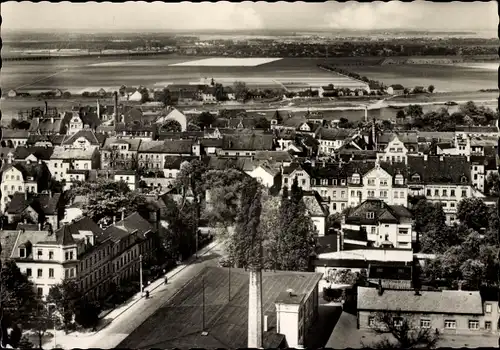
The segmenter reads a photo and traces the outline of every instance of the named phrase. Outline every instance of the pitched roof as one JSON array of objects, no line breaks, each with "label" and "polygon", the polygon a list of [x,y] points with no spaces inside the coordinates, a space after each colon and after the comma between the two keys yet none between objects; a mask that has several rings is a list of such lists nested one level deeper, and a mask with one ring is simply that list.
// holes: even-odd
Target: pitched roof
[{"label": "pitched roof", "polygon": [[[25,246],[27,242],[34,244],[45,242],[55,242],[56,240],[55,235],[47,230],[37,231],[39,230],[27,231],[29,230],[23,231],[21,230],[17,239],[15,243],[12,247],[12,249],[9,253],[11,258],[19,258],[19,247]],[[31,253],[27,258],[33,258],[33,249]]]},{"label": "pitched roof", "polygon": [[223,144],[223,139],[213,138],[202,138],[204,139],[200,139],[200,142],[201,146],[208,148],[209,147],[222,148]]},{"label": "pitched roof", "polygon": [[[4,163],[1,168],[0,172],[4,172],[11,168],[15,168],[21,172],[24,180],[28,180],[29,177],[33,178],[33,181],[37,181],[43,179],[43,178],[51,175],[45,163],[40,164],[38,163],[29,163],[31,164],[17,162],[12,164]],[[48,182],[49,178],[46,179]]]},{"label": "pitched roof", "polygon": [[[248,273],[242,269],[231,269],[231,285],[232,297],[228,302],[227,295],[229,277],[226,269],[217,267],[205,267],[199,275],[192,279],[171,299],[118,346],[122,348],[146,348],[150,347],[167,348],[247,348],[248,320]],[[282,335],[276,335],[276,312],[275,303],[283,292],[292,289],[295,295],[303,296],[312,292],[321,278],[322,274],[305,272],[293,272],[283,271],[269,272],[262,272],[262,308],[263,314],[268,316],[268,326],[269,332],[264,332],[263,347],[270,348],[276,348],[280,346],[283,339]],[[207,314],[218,316],[208,317],[205,325],[208,335],[204,336],[197,330],[200,326],[201,318],[199,306],[203,291],[202,283],[204,284],[207,309]],[[157,324],[162,324],[168,332],[158,330]]]},{"label": "pitched roof", "polygon": [[[346,223],[355,224],[369,224],[381,222],[392,223],[400,223],[400,220],[404,218],[411,218],[412,216],[408,209],[402,206],[389,205],[382,200],[372,199],[368,199],[353,209],[346,218]],[[373,218],[368,218],[367,213],[373,213]]]},{"label": "pitched roof", "polygon": [[24,193],[16,192],[12,197],[11,201],[8,205],[6,210],[8,214],[21,214],[29,206],[33,208],[38,214],[53,215],[57,215],[59,201],[60,201],[61,194],[57,193],[53,195],[47,194],[31,194],[26,198]]},{"label": "pitched roof", "polygon": [[138,139],[133,138],[129,139],[121,139],[114,137],[110,137],[106,139],[104,143],[103,149],[109,150],[110,149],[112,144],[126,144],[130,145],[129,147],[129,151],[138,151],[142,140],[138,138]]},{"label": "pitched roof", "polygon": [[[95,132],[90,129],[82,129],[84,130],[79,130],[79,131],[72,135],[67,135],[64,140],[63,139],[62,145],[73,145],[73,143],[81,137],[82,137],[89,141],[90,144],[94,146],[101,146],[104,141],[105,137],[104,135],[100,134],[96,134]],[[100,135],[99,137],[98,139],[98,135]]]},{"label": "pitched roof", "polygon": [[1,132],[2,140],[11,139],[27,139],[29,136],[29,131],[27,130],[14,129],[2,128]]},{"label": "pitched roof", "polygon": [[306,209],[311,217],[325,217],[328,215],[328,211],[321,205],[319,194],[315,191],[311,192],[304,192],[303,198],[302,199],[305,205]]},{"label": "pitched roof", "polygon": [[190,139],[185,140],[175,140],[153,141],[140,143],[139,152],[146,153],[155,153],[178,154],[192,154],[192,147],[195,141]]},{"label": "pitched roof", "polygon": [[355,130],[349,129],[334,128],[330,129],[326,128],[321,128],[318,132],[317,138],[320,140],[339,140],[339,141],[347,139],[355,133]]},{"label": "pitched roof", "polygon": [[60,118],[46,118],[42,119],[39,119],[37,124],[35,121],[36,119],[33,120],[29,130],[31,132],[39,132],[43,134],[48,133],[46,134],[51,134],[60,133],[61,131],[62,123],[62,119]]},{"label": "pitched roof", "polygon": [[103,237],[110,237],[115,241],[117,241],[134,233],[138,239],[145,239],[147,232],[154,230],[154,227],[145,219],[139,214],[136,212],[121,220],[113,225],[109,226],[103,233]]},{"label": "pitched roof", "polygon": [[455,130],[456,132],[475,133],[494,133],[494,134],[498,133],[498,128],[495,126],[457,126],[459,125],[455,126]]},{"label": "pitched roof", "polygon": [[417,133],[413,132],[405,132],[407,133],[400,132],[396,133],[392,132],[386,132],[378,136],[377,142],[380,143],[388,143],[392,141],[397,137],[403,144],[410,144],[415,143],[415,145],[418,141],[418,137]]},{"label": "pitched roof", "polygon": [[17,240],[19,233],[20,235],[19,230],[12,231],[2,230],[4,231],[0,231],[0,246],[2,247],[0,255],[0,259],[2,260],[10,258],[11,255]]},{"label": "pitched roof", "polygon": [[402,311],[403,312],[421,312],[437,314],[464,314],[479,315],[483,313],[483,309],[481,297],[479,291],[457,291],[453,290],[435,291],[420,291],[419,295],[415,295],[415,291],[395,290],[387,290],[383,291],[382,295],[378,295],[378,291],[376,288],[358,287],[358,291],[357,306],[358,310]]},{"label": "pitched roof", "polygon": [[418,174],[422,178],[420,182],[429,183],[463,183],[462,178],[464,175],[468,183],[471,178],[471,167],[465,156],[434,156],[428,155],[426,161],[423,156],[412,156],[407,159],[409,170],[409,182],[413,182],[412,177],[414,174]]},{"label": "pitched roof", "polygon": [[294,159],[293,158],[287,151],[256,151],[254,157],[255,160],[266,160],[272,162],[290,162]]},{"label": "pitched roof", "polygon": [[223,138],[223,150],[237,150],[246,151],[269,150],[273,150],[273,135],[265,134],[259,134],[253,133],[251,134],[246,134],[224,135]]},{"label": "pitched roof", "polygon": [[75,148],[71,148],[64,146],[56,146],[52,155],[50,159],[66,159],[71,160],[69,159],[86,160],[91,160],[96,150],[95,148],[85,149]]},{"label": "pitched roof", "polygon": [[18,160],[22,160],[26,159],[29,155],[34,155],[37,159],[46,161],[49,160],[53,152],[53,147],[49,147],[33,146],[32,147],[18,146],[15,150],[14,155],[14,159]]}]

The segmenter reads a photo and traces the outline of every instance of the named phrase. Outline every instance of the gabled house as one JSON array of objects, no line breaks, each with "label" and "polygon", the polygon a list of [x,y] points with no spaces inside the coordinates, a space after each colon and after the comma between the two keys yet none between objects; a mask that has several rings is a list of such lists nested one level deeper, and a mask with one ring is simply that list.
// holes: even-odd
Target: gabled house
[{"label": "gabled house", "polygon": [[2,128],[1,133],[1,147],[7,147],[14,148],[20,146],[26,145],[29,135],[29,130],[11,129]]},{"label": "gabled house", "polygon": [[52,117],[48,118],[33,118],[31,122],[29,130],[28,130],[30,134],[49,135],[57,135],[64,134],[64,126],[63,119],[59,117]]},{"label": "gabled house", "polygon": [[66,135],[62,142],[62,146],[84,149],[91,148],[98,148],[102,147],[106,139],[106,135],[102,134],[98,134],[90,129],[83,129],[69,135]]},{"label": "gabled house", "polygon": [[346,229],[358,231],[362,229],[366,230],[367,234],[368,246],[383,247],[394,247],[411,249],[412,239],[412,214],[404,206],[394,205],[389,205],[382,200],[376,199],[368,199],[350,211],[343,219],[342,226],[342,230]]},{"label": "gabled house", "polygon": [[7,206],[6,213],[9,223],[20,222],[28,218],[30,222],[41,225],[50,224],[53,229],[59,229],[59,222],[62,217],[62,200],[60,192],[52,194],[49,190],[48,193],[42,194],[16,192]]},{"label": "gabled house", "polygon": [[7,163],[3,164],[0,170],[2,175],[1,190],[2,196],[0,201],[1,211],[4,211],[11,199],[10,196],[15,194],[17,192],[26,193],[24,192],[38,193],[48,188],[50,177],[50,173],[47,165],[40,160],[36,163],[13,163],[11,157]]},{"label": "gabled house", "polygon": [[325,236],[326,230],[326,220],[329,214],[327,206],[322,205],[322,200],[320,195],[315,191],[304,191],[302,201],[304,202],[306,209],[306,213],[311,219],[315,227],[317,236]]},{"label": "gabled house", "polygon": [[319,143],[319,155],[334,155],[335,151],[341,148],[348,139],[354,135],[356,131],[354,130],[335,128],[334,129],[320,128],[316,136]]},{"label": "gabled house", "polygon": [[260,183],[267,188],[275,187],[281,188],[280,168],[272,164],[267,161],[257,161],[246,158],[244,164],[243,170],[251,177],[255,179]]},{"label": "gabled house", "polygon": [[290,189],[293,183],[295,178],[297,178],[298,184],[303,190],[308,191],[310,190],[311,178],[309,174],[310,168],[307,164],[301,164],[298,162],[294,162],[289,166],[284,168],[282,172],[283,186],[287,186],[288,189]]},{"label": "gabled house", "polygon": [[29,147],[33,146],[38,147],[44,147],[46,146],[51,148],[55,146],[60,146],[66,135],[47,135],[31,134],[28,138],[26,145]]},{"label": "gabled house", "polygon": [[87,148],[76,148],[65,146],[56,146],[48,164],[50,172],[56,180],[60,180],[64,179],[69,182],[68,170],[84,170],[99,169],[100,157],[100,153],[97,147]]},{"label": "gabled house", "polygon": [[36,163],[40,160],[46,163],[49,161],[54,149],[51,147],[29,147],[21,146],[17,147],[13,153],[14,160],[15,162]]},{"label": "gabled house", "polygon": [[377,151],[377,156],[380,161],[402,163],[400,162],[406,163],[408,155],[412,154],[416,155],[418,151],[418,135],[415,133],[384,133],[378,136],[377,141],[378,150]]}]

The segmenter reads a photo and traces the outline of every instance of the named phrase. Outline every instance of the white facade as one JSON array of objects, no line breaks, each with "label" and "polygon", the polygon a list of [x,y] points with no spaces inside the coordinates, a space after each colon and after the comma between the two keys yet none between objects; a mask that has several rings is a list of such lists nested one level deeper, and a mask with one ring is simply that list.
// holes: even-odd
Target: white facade
[{"label": "white facade", "polygon": [[310,183],[311,183],[309,174],[301,168],[299,167],[300,168],[296,169],[291,173],[287,175],[283,174],[283,186],[287,186],[289,190],[290,189],[292,185],[295,178],[297,178],[299,187],[306,191],[310,191]]},{"label": "white facade", "polygon": [[1,188],[2,196],[0,204],[3,213],[6,209],[7,205],[10,201],[9,196],[14,194],[17,192],[27,192],[38,193],[38,187],[37,182],[32,179],[30,181],[29,177],[25,183],[25,181],[21,172],[16,167],[12,167],[2,173],[2,179]]},{"label": "white facade", "polygon": [[[412,228],[412,220],[409,218],[407,222],[401,222],[400,224],[386,223],[379,223],[376,225],[362,225],[366,229],[368,241],[374,242],[374,246],[378,247],[386,240],[390,241],[396,249],[397,248],[411,249],[411,245],[413,233]],[[360,227],[356,225],[343,224],[341,229],[359,230]]]},{"label": "white facade", "polygon": [[399,140],[396,134],[393,139],[389,142],[383,151],[377,153],[377,157],[379,161],[383,161],[391,163],[398,162],[403,162],[407,165],[407,155],[409,150],[406,147],[403,142]]},{"label": "white facade", "polygon": [[255,179],[264,186],[268,188],[272,187],[274,184],[275,179],[275,175],[261,166],[260,165],[251,171],[246,171],[246,173],[250,176]]},{"label": "white facade", "polygon": [[68,135],[72,135],[83,129],[83,123],[81,119],[78,115],[74,114],[70,121],[69,126],[67,132]]}]

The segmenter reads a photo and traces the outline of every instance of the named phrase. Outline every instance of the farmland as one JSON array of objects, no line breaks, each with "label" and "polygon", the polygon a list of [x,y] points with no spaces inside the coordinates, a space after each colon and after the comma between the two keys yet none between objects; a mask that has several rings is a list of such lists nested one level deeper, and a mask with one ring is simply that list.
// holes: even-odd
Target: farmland
[{"label": "farmland", "polygon": [[[225,84],[230,84],[236,80],[246,81],[249,85],[270,87],[286,85],[290,83],[321,84],[341,84],[343,79],[348,79],[334,73],[319,69],[316,64],[325,62],[324,58],[287,58],[255,66],[174,66],[175,64],[204,59],[201,57],[169,56],[168,57],[122,58],[63,58],[58,60],[5,62],[1,72],[1,83],[4,93],[13,88],[26,91],[58,88],[75,93],[94,88],[115,89],[120,85],[160,87],[173,83],[188,83],[200,81],[204,78],[213,78]],[[476,67],[425,65],[392,65],[378,66],[375,62],[367,61],[367,65],[351,66],[345,68],[375,80],[379,80],[387,84],[401,84],[408,87],[435,85],[438,91],[473,91],[497,87],[497,74],[492,71]],[[328,63],[340,65],[344,62],[328,59]]]}]

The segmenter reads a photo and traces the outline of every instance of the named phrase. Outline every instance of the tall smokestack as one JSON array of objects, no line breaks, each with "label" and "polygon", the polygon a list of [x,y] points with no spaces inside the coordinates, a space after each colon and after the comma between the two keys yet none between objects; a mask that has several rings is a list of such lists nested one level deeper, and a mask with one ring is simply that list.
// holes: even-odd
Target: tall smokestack
[{"label": "tall smokestack", "polygon": [[117,91],[114,91],[113,95],[114,97],[114,118],[116,122],[118,118],[118,95]]},{"label": "tall smokestack", "polygon": [[48,102],[46,101],[44,101],[45,105],[45,113],[43,114],[47,115],[48,113]]},{"label": "tall smokestack", "polygon": [[97,116],[100,120],[101,119],[100,106],[99,99],[97,99],[97,110],[96,114],[97,112]]},{"label": "tall smokestack", "polygon": [[262,271],[259,267],[250,269],[249,282],[248,328],[248,348],[262,348],[263,328],[262,299]]}]

